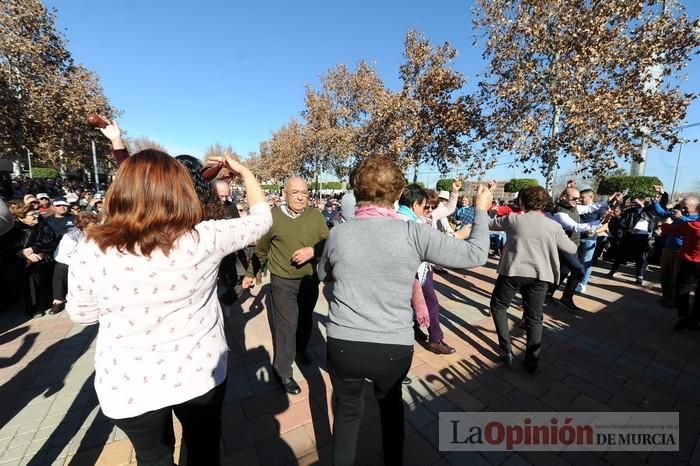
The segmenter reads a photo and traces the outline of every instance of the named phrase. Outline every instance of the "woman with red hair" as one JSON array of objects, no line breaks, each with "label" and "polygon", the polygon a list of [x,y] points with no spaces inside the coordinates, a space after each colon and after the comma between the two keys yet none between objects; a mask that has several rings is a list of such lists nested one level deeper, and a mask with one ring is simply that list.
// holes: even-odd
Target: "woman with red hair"
[{"label": "woman with red hair", "polygon": [[219,465],[221,409],[224,395],[228,352],[221,309],[216,292],[217,272],[222,258],[258,239],[271,227],[271,215],[260,186],[251,171],[230,157],[212,161],[241,176],[249,196],[250,215],[240,219],[203,221],[204,212],[191,177],[184,166],[167,154],[156,150],[144,150],[123,161],[105,197],[103,224],[92,226],[74,256],[69,269],[67,310],[74,322],[99,325],[95,362],[95,386],[102,410],[131,439],[139,465],[171,465],[175,443],[172,418],[173,411],[181,422],[190,464]]}]

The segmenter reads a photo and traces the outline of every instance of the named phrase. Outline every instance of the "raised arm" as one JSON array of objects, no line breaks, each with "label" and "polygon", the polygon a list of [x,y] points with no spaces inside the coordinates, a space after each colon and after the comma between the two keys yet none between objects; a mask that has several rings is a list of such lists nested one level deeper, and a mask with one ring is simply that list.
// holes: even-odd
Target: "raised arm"
[{"label": "raised arm", "polygon": [[478,187],[475,203],[475,215],[471,233],[468,239],[464,241],[442,234],[436,230],[423,228],[418,224],[410,223],[411,232],[413,236],[421,260],[448,267],[469,268],[483,265],[488,258],[489,240],[488,218],[487,209],[490,205],[493,197],[492,191],[496,183],[489,183],[488,187],[482,186]]},{"label": "raised arm", "polygon": [[569,215],[565,213],[560,212],[553,215],[553,219],[563,227],[565,231],[580,232],[588,232],[596,229],[600,226],[601,222],[600,221],[596,221],[588,223],[576,223]]},{"label": "raised arm", "polygon": [[122,139],[122,132],[116,121],[110,121],[103,117],[101,117],[110,122],[105,128],[98,128],[101,133],[108,139],[109,139],[112,146],[113,154],[115,158],[117,166],[122,165],[120,164],[130,156]]},{"label": "raised arm", "polygon": [[459,195],[459,191],[462,186],[462,181],[458,178],[453,182],[452,189],[448,202],[446,205],[439,204],[431,214],[433,224],[439,220],[443,218],[447,217],[451,215],[455,212]]}]

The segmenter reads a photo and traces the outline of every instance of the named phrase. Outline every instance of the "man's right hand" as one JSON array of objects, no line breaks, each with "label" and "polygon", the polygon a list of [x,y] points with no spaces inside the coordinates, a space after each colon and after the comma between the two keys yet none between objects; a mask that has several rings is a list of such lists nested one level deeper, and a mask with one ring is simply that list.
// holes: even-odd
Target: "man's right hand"
[{"label": "man's right hand", "polygon": [[250,289],[254,287],[255,285],[255,279],[256,278],[247,276],[245,277],[244,277],[241,285],[243,289]]},{"label": "man's right hand", "polygon": [[654,192],[659,194],[663,194],[664,193],[663,186],[661,185],[654,185],[653,188],[654,188]]}]

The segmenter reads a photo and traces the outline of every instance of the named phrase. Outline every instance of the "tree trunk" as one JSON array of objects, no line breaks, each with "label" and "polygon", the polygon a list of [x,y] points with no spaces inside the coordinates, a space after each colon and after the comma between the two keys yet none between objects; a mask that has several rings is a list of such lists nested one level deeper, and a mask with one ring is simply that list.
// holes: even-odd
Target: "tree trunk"
[{"label": "tree trunk", "polygon": [[417,183],[418,179],[418,172],[419,162],[417,161],[415,162],[414,163],[414,168],[413,179],[413,183]]},{"label": "tree trunk", "polygon": [[[545,178],[545,188],[551,196],[555,177],[555,171],[557,164],[557,152],[556,148],[552,148],[548,156]],[[560,110],[555,104],[553,107],[553,116],[550,139],[555,137],[558,132],[558,128],[560,119]]]}]

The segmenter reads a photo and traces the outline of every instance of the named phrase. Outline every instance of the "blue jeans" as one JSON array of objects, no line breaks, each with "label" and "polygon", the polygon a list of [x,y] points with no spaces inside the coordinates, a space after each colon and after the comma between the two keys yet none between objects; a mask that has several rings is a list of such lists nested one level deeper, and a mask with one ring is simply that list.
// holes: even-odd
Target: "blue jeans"
[{"label": "blue jeans", "polygon": [[597,241],[595,236],[591,237],[581,238],[578,250],[578,257],[584,268],[584,276],[580,283],[581,286],[586,286],[591,276],[593,259],[595,253]]}]

